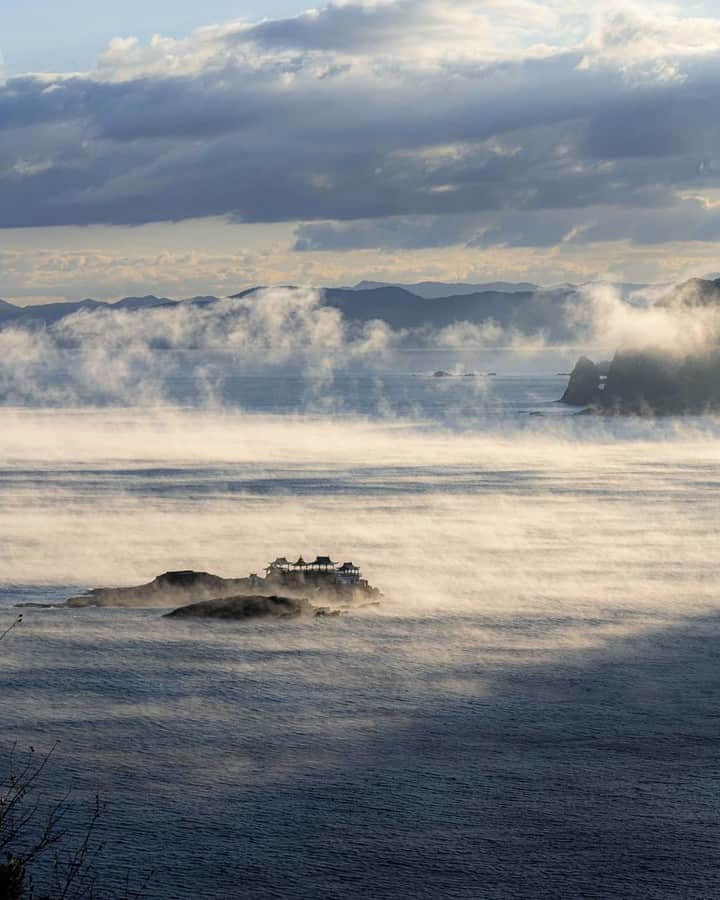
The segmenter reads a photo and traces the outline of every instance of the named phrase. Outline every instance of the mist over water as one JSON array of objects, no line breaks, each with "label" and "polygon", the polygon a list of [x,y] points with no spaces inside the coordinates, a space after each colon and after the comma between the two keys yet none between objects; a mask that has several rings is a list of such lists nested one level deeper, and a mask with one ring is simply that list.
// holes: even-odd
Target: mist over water
[{"label": "mist over water", "polygon": [[107,884],[120,884],[128,867],[153,872],[148,897],[343,897],[712,896],[717,886],[717,788],[710,776],[718,726],[705,713],[717,700],[719,425],[713,418],[604,421],[562,415],[554,404],[566,381],[556,377],[434,379],[395,372],[343,376],[306,372],[235,376],[223,403],[105,405],[43,404],[37,399],[0,409],[0,529],[3,545],[0,627],[12,620],[15,601],[59,599],[86,587],[143,583],[166,569],[195,568],[229,576],[258,572],[276,555],[321,554],[355,561],[386,596],[382,606],[336,619],[264,624],[170,623],[151,610],[30,611],[0,653],[2,743],[45,747],[62,738],[52,787],[74,786],[77,815],[98,784],[111,803],[103,834],[110,849],[101,867]]},{"label": "mist over water", "polygon": [[359,322],[345,317],[340,309],[325,304],[321,292],[308,288],[268,288],[245,297],[134,310],[108,307],[76,312],[48,325],[38,323],[10,324],[0,330],[0,401],[5,405],[61,408],[95,406],[139,407],[179,405],[207,408],[251,408],[259,401],[266,406],[271,392],[263,381],[260,391],[250,389],[254,379],[286,379],[274,385],[286,395],[273,397],[276,410],[288,411],[353,412],[424,417],[421,391],[410,392],[418,405],[411,409],[407,390],[398,398],[392,376],[414,374],[423,378],[439,368],[457,376],[475,375],[464,394],[479,402],[487,391],[486,373],[549,375],[570,369],[580,352],[608,359],[618,347],[646,350],[674,357],[688,354],[701,357],[720,341],[719,305],[699,302],[688,288],[671,296],[644,296],[628,301],[609,285],[591,285],[550,301],[541,294],[533,300],[543,314],[522,326],[511,319],[502,326],[491,318],[479,323],[460,321],[441,327],[426,323],[397,329],[380,319]]},{"label": "mist over water", "polygon": [[[5,581],[19,585],[40,583],[133,584],[168,569],[192,567],[232,576],[260,570],[275,555],[321,552],[361,562],[386,593],[394,612],[490,606],[507,610],[626,605],[671,605],[669,612],[712,601],[718,449],[717,426],[710,420],[696,422],[607,424],[567,418],[507,420],[499,426],[492,417],[484,429],[453,430],[427,422],[172,411],[75,411],[69,414],[7,409],[2,415],[7,436],[0,463]],[[683,569],[682,585],[658,575]]]}]

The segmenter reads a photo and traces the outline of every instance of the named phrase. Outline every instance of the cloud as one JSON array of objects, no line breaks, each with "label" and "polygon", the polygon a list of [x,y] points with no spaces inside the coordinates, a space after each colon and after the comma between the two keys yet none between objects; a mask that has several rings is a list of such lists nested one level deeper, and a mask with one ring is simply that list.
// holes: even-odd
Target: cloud
[{"label": "cloud", "polygon": [[657,245],[674,242],[680,235],[685,242],[710,242],[720,238],[720,210],[714,201],[709,201],[701,195],[672,196],[648,186],[646,190],[637,192],[645,202],[644,208],[619,208],[608,203],[599,204],[586,208],[544,209],[541,204],[521,211],[497,211],[426,216],[393,217],[347,222],[304,223],[296,227],[294,249],[299,252],[342,252],[372,248],[387,253],[402,250],[447,247],[461,245],[467,248],[549,248],[561,245],[581,247],[624,240],[640,246]]},{"label": "cloud", "polygon": [[407,41],[413,28],[421,27],[425,31],[428,26],[437,22],[436,7],[424,0],[384,0],[365,2],[353,3],[330,3],[322,9],[313,9],[291,18],[265,21],[251,27],[238,29],[231,38],[240,43],[255,43],[268,48],[291,48],[307,51],[339,51],[352,53],[373,50],[378,46]]},{"label": "cloud", "polygon": [[478,231],[478,221],[476,216],[459,215],[454,216],[402,217],[390,217],[383,219],[370,219],[349,223],[324,222],[320,223],[308,223],[298,226],[296,234],[295,250],[301,252],[328,251],[342,251],[375,248],[391,251],[414,248],[447,246],[466,242]]},{"label": "cloud", "polygon": [[670,80],[683,79],[681,61],[698,56],[707,56],[720,50],[720,20],[712,17],[684,16],[680,6],[668,3],[643,4],[635,2],[606,3],[594,10],[591,29],[587,42],[587,53],[581,66],[612,65],[618,66],[635,78]]},{"label": "cloud", "polygon": [[[144,296],[150,293],[176,298],[204,295],[226,296],[251,283],[273,280],[272,274],[283,275],[273,267],[280,261],[277,255],[240,250],[234,253],[182,251],[168,252],[149,250],[144,230],[139,230],[132,235],[137,242],[137,250],[118,249],[115,231],[104,240],[108,246],[103,250],[50,248],[44,249],[0,250],[0,280],[4,298],[18,304],[74,300],[90,297],[106,300],[116,300],[123,296]],[[259,271],[258,266],[264,261],[271,271]]]},{"label": "cloud", "polygon": [[[549,246],[586,233],[607,241],[611,214],[626,211],[641,224],[626,230],[629,241],[639,241],[660,209],[670,238],[686,237],[687,210],[681,201],[689,191],[701,194],[720,186],[720,165],[716,159],[720,127],[711,112],[720,99],[716,49],[720,28],[715,19],[692,17],[666,5],[619,8],[591,4],[586,12],[567,2],[474,3],[461,0],[378,0],[331,4],[292,18],[209,26],[181,39],[156,37],[146,45],[130,37],[113,41],[92,72],[15,77],[0,84],[0,228],[142,223],[222,216],[238,223],[299,222],[296,250],[470,246]],[[696,209],[690,239],[713,239],[714,211]]]}]

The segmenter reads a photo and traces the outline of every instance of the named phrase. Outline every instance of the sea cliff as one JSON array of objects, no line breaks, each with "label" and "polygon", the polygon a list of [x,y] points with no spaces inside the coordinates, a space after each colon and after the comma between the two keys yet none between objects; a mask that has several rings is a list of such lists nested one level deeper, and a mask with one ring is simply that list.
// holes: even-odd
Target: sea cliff
[{"label": "sea cliff", "polygon": [[623,350],[617,352],[606,370],[585,357],[581,357],[574,368],[561,402],[604,414],[668,415],[709,413],[720,410],[720,351],[714,350],[692,355],[676,355],[654,350]]}]

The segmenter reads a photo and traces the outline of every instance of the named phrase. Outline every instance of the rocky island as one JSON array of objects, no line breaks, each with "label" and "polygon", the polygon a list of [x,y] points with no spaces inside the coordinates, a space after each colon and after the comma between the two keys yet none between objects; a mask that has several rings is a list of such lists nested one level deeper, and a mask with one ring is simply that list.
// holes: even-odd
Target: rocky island
[{"label": "rocky island", "polygon": [[186,570],[166,572],[146,584],[133,587],[97,588],[82,595],[71,597],[59,604],[18,603],[18,607],[64,608],[111,607],[134,608],[169,608],[173,610],[169,615],[174,618],[199,617],[243,619],[272,616],[285,617],[305,614],[328,615],[350,608],[378,604],[383,594],[361,577],[360,569],[350,561],[339,565],[326,556],[318,556],[312,563],[306,563],[301,556],[293,563],[280,556],[266,567],[264,578],[254,573],[242,578],[226,578],[205,572]]}]

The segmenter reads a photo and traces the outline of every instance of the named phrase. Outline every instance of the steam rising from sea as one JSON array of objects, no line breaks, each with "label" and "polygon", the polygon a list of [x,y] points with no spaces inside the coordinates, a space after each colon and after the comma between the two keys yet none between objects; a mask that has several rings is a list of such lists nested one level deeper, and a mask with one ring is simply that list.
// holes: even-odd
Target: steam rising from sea
[{"label": "steam rising from sea", "polygon": [[714,421],[658,425],[569,420],[459,432],[424,423],[180,411],[80,410],[69,412],[5,409],[0,415],[3,432],[0,528],[4,549],[3,577],[7,584],[138,584],[167,569],[192,567],[231,576],[260,570],[275,554],[324,553],[358,562],[388,596],[387,612],[397,615],[492,611],[502,615],[580,613],[591,616],[603,610],[629,608],[676,617],[716,606],[717,515],[714,493],[719,483],[720,446]]},{"label": "steam rising from sea", "polygon": [[[7,404],[0,408],[0,530],[4,551],[2,582],[22,588],[140,584],[169,569],[194,568],[233,577],[259,571],[276,555],[327,553],[356,562],[388,598],[381,615],[496,614],[505,617],[567,614],[586,622],[608,611],[634,611],[622,628],[717,608],[715,581],[719,447],[716,419],[599,420],[552,416],[563,381],[521,382],[521,388],[483,378],[429,380],[435,406],[410,400],[400,418],[382,380],[365,382],[365,416],[346,412],[336,388],[335,369],[361,364],[371,373],[393,364],[408,337],[380,322],[352,325],[310,290],[270,289],[245,300],[165,309],[79,313],[46,330],[0,330],[0,376]],[[652,299],[629,305],[608,288],[588,288],[582,305],[564,312],[579,317],[588,340],[638,344],[650,335],[664,351],[700,352],[718,338],[715,308],[657,304]],[[273,372],[288,366],[309,376],[313,414],[257,414],[222,404],[219,377],[210,360],[214,352],[229,353],[236,371],[254,373],[271,410],[283,409],[283,383],[272,381]],[[422,340],[453,353],[501,342],[510,353],[540,353],[542,334],[528,341],[490,325],[425,332]],[[168,405],[168,387],[183,376],[195,386],[195,408]],[[408,396],[421,397],[424,382],[405,377]],[[535,404],[547,417],[531,418],[524,414]],[[525,406],[516,404],[512,390],[524,392]]]},{"label": "steam rising from sea", "polygon": [[[50,407],[118,405],[143,407],[181,402],[203,407],[227,404],[227,374],[269,374],[291,370],[325,386],[325,399],[332,393],[333,375],[339,371],[361,371],[367,374],[404,370],[440,359],[443,367],[461,374],[469,368],[517,367],[522,361],[547,372],[571,366],[580,351],[609,357],[618,346],[653,349],[672,354],[699,354],[718,344],[720,333],[720,305],[693,305],[686,291],[681,302],[665,303],[662,298],[639,298],[628,304],[611,286],[590,286],[562,302],[547,304],[548,321],[529,334],[489,320],[481,324],[458,322],[443,328],[420,327],[394,330],[382,320],[361,323],[346,321],[339,310],[324,305],[319,291],[299,288],[270,288],[241,299],[227,299],[204,305],[182,304],[172,308],[84,310],[49,326],[31,329],[9,326],[0,331],[0,399],[3,403]],[[556,331],[575,335],[575,342],[557,344],[548,337]],[[318,408],[318,396],[307,392],[306,407]],[[478,393],[486,386],[478,381]]]},{"label": "steam rising from sea", "polygon": [[[256,897],[497,898],[537,896],[714,896],[717,844],[716,723],[707,712],[717,706],[719,423],[715,419],[614,420],[552,415],[564,380],[401,379],[409,395],[424,398],[399,417],[382,381],[365,380],[366,414],[336,414],[333,371],[351,358],[372,370],[395,359],[397,336],[378,325],[354,331],[310,296],[302,310],[290,310],[280,295],[248,318],[185,310],[173,316],[81,315],[52,332],[0,332],[0,375],[7,405],[0,407],[0,628],[14,620],[16,601],[59,599],[83,587],[144,583],[165,570],[188,567],[230,576],[259,570],[276,555],[330,553],[337,561],[354,560],[387,597],[382,606],[339,617],[275,623],[170,623],[153,610],[29,610],[0,653],[0,750],[64,742],[54,762],[52,791],[74,788],[81,816],[98,785],[111,804],[103,837],[110,849],[100,866],[101,882],[122,896],[126,871],[153,874],[146,897],[235,897],[240,884]],[[222,404],[209,348],[231,345],[238,368],[266,375],[256,383],[269,395],[264,414]],[[320,376],[312,413],[279,414],[284,404],[272,371],[286,363]],[[634,341],[644,320],[605,297],[593,301],[615,336]],[[189,377],[199,388],[194,409],[168,405],[168,386],[184,375],[191,335],[199,352]]]},{"label": "steam rising from sea", "polygon": [[381,321],[350,329],[339,311],[321,305],[318,291],[297,289],[270,289],[246,300],[221,300],[209,306],[186,305],[137,311],[101,310],[76,313],[45,329],[8,328],[0,332],[0,392],[7,403],[48,406],[105,405],[145,406],[165,403],[175,398],[172,385],[184,379],[192,381],[191,400],[199,405],[217,404],[221,399],[222,375],[212,361],[219,358],[236,372],[262,373],[287,367],[325,377],[338,365],[346,367],[368,359],[380,366],[393,341],[391,330]]}]

